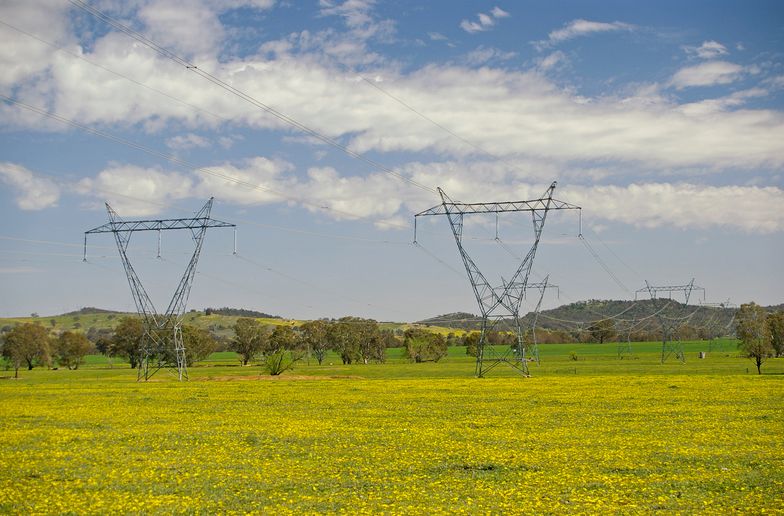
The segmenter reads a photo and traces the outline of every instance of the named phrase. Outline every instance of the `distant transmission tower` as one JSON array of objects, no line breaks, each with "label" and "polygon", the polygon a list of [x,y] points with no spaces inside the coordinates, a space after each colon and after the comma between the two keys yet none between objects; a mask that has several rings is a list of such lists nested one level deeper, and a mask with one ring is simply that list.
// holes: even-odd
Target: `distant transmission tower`
[{"label": "distant transmission tower", "polygon": [[[630,322],[628,322],[628,326],[622,329],[620,333],[622,335],[618,342],[617,351],[618,358],[622,359],[627,356],[632,357],[631,336],[632,332],[636,326],[636,317]],[[625,334],[625,341],[621,339],[623,339],[623,334]]]},{"label": "distant transmission tower", "polygon": [[548,274],[541,283],[528,283],[526,289],[538,289],[540,292],[539,299],[533,313],[533,319],[530,328],[530,344],[527,344],[529,358],[539,364],[540,362],[539,352],[536,332],[536,328],[541,306],[545,293],[548,288],[554,288],[559,290],[558,286],[553,284],[549,284],[549,276]]},{"label": "distant transmission tower", "polygon": [[726,337],[734,320],[734,314],[727,324],[722,324],[722,320],[725,310],[736,310],[737,306],[728,299],[723,302],[701,302],[699,306],[710,308],[711,315],[703,325],[707,337],[709,341],[708,351],[725,351],[725,340],[721,337]]},{"label": "distant transmission tower", "polygon": [[669,286],[652,286],[646,280],[646,287],[637,290],[635,294],[635,301],[638,294],[647,292],[650,296],[656,311],[656,316],[661,326],[662,332],[662,348],[661,363],[665,362],[669,357],[674,355],[676,359],[685,362],[685,357],[682,344],[677,335],[677,330],[690,319],[693,314],[676,317],[669,317],[664,314],[663,298],[658,295],[666,292],[668,303],[672,301],[673,294],[680,292],[684,297],[684,304],[682,308],[673,310],[679,315],[687,309],[690,296],[694,290],[701,290],[704,298],[706,289],[694,285],[694,279],[689,283],[685,285]]},{"label": "distant transmission tower", "polygon": [[[443,203],[415,215],[414,222],[414,242],[416,242],[416,230],[417,218],[423,216],[446,215],[450,225],[482,317],[480,340],[477,351],[476,376],[481,377],[501,363],[507,363],[525,375],[529,375],[524,337],[519,314],[521,304],[528,286],[528,280],[547,214],[550,210],[573,209],[580,210],[580,207],[552,198],[557,182],[553,182],[541,198],[532,200],[482,203],[461,203],[452,201],[441,188],[437,188]],[[466,250],[462,243],[463,225],[465,215],[506,213],[507,212],[527,212],[531,214],[534,234],[534,242],[517,269],[508,281],[501,277],[501,286],[493,287],[479,269]],[[513,320],[518,344],[500,352],[492,346],[485,346],[489,331],[493,330],[500,321],[509,318]]]},{"label": "distant transmission tower", "polygon": [[[113,233],[138,312],[142,318],[145,332],[138,352],[139,366],[137,380],[147,380],[163,367],[176,367],[179,380],[187,379],[187,366],[185,349],[182,336],[182,321],[200,253],[207,228],[222,227],[236,227],[236,225],[209,218],[213,201],[211,197],[193,218],[123,221],[107,202],[106,207],[110,222],[85,232],[84,243],[84,261],[87,260],[87,238],[88,234]],[[140,279],[131,264],[126,251],[133,233],[141,231],[158,231],[158,256],[160,256],[161,232],[165,230],[181,230],[190,229],[195,248],[192,256],[165,313],[159,314],[156,310]],[[236,254],[236,229],[235,230],[234,250]]]}]

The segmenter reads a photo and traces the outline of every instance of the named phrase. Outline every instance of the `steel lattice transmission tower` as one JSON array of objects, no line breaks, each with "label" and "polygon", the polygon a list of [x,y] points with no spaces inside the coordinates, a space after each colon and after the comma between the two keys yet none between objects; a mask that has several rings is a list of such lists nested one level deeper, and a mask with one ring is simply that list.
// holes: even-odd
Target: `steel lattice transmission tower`
[{"label": "steel lattice transmission tower", "polygon": [[[637,290],[635,294],[635,301],[638,294],[646,292],[650,295],[656,315],[662,330],[662,350],[661,361],[662,365],[671,355],[685,364],[685,357],[682,344],[676,335],[677,331],[696,311],[689,315],[681,317],[669,317],[664,314],[665,306],[662,302],[666,300],[658,295],[662,292],[667,294],[666,302],[670,304],[674,293],[682,293],[684,297],[684,308],[688,305],[690,297],[693,291],[702,291],[704,300],[705,294],[705,289],[694,285],[694,278],[688,284],[671,286],[652,286],[646,280],[646,287]],[[675,310],[680,315],[681,310]]]},{"label": "steel lattice transmission tower", "polygon": [[738,307],[728,299],[723,302],[701,302],[700,306],[710,309],[711,314],[707,322],[704,323],[704,329],[707,333],[707,337],[709,341],[708,351],[724,351],[725,343],[721,338],[727,336],[734,321],[734,314],[730,319],[728,323],[724,324],[721,323],[722,315],[725,310],[737,310]]},{"label": "steel lattice transmission tower", "polygon": [[[236,252],[236,225],[209,218],[214,198],[210,198],[204,206],[191,218],[123,221],[107,202],[106,207],[110,222],[85,232],[84,243],[84,261],[87,257],[86,252],[88,234],[113,233],[138,313],[142,318],[145,333],[138,351],[139,367],[137,380],[147,380],[163,367],[175,367],[179,380],[187,379],[187,367],[185,349],[182,336],[182,321],[207,228],[226,227],[235,228],[235,254]],[[160,257],[160,246],[161,232],[165,230],[186,230],[190,230],[195,249],[165,312],[158,313],[128,257],[127,250],[133,233],[143,231],[158,231],[158,253]]]},{"label": "steel lattice transmission tower", "polygon": [[536,328],[541,306],[545,293],[548,288],[554,288],[558,290],[560,298],[560,291],[558,286],[549,283],[549,274],[539,283],[528,283],[526,287],[528,289],[536,289],[540,291],[539,299],[533,312],[533,318],[530,327],[530,341],[526,345],[528,351],[527,356],[538,364],[540,363],[538,344],[536,334]]},{"label": "steel lattice transmission tower", "polygon": [[[635,317],[630,322],[626,321],[627,324],[620,332],[622,336],[619,339],[617,347],[617,355],[619,359],[623,359],[626,356],[632,356],[631,337],[632,332],[638,324]],[[625,341],[623,340],[623,334],[625,334]]]},{"label": "steel lattice transmission tower", "polygon": [[[533,262],[548,212],[552,210],[573,209],[581,210],[580,207],[552,198],[557,183],[553,182],[541,198],[532,200],[479,203],[467,203],[453,202],[441,188],[437,188],[442,201],[439,205],[414,215],[414,242],[416,242],[416,222],[418,217],[426,216],[445,215],[449,222],[482,317],[480,340],[477,351],[476,376],[481,377],[501,363],[507,363],[525,375],[529,375],[524,336],[519,314],[521,304],[524,299]],[[464,216],[506,213],[508,212],[526,212],[531,214],[534,234],[534,241],[529,251],[522,259],[520,265],[508,281],[502,278],[499,286],[492,286],[469,255],[462,241]],[[518,343],[503,352],[499,352],[492,346],[485,346],[488,333],[504,319],[512,319]]]}]

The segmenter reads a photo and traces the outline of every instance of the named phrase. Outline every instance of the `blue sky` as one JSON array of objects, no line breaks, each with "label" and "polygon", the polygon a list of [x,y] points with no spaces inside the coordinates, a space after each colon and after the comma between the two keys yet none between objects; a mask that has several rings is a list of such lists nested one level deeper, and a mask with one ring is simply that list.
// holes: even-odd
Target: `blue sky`
[{"label": "blue sky", "polygon": [[[477,310],[446,220],[435,217],[419,225],[419,248],[412,245],[412,215],[439,203],[436,186],[463,202],[535,199],[556,179],[556,198],[583,206],[583,232],[597,259],[577,236],[578,218],[571,212],[550,213],[534,266],[535,280],[549,274],[561,294],[547,293],[544,307],[586,299],[631,299],[646,280],[659,286],[695,282],[706,289],[706,301],[782,303],[784,284],[780,266],[784,239],[784,5],[774,1],[679,2],[477,2],[206,0],[89,1],[88,5],[313,132],[308,135],[147,47],[71,2],[61,1],[4,1],[0,7],[0,227],[0,315],[51,314],[91,306],[132,311],[133,303],[112,238],[90,238],[87,264],[81,261],[83,231],[106,223],[105,200],[125,219],[189,216],[214,195],[213,217],[238,224],[239,255],[232,255],[232,232],[218,229],[208,234],[188,306],[241,306],[298,318],[356,315],[386,320],[414,320],[448,312]],[[531,242],[530,220],[517,214],[496,219],[471,219],[466,226],[466,246],[492,282],[510,276]],[[164,309],[193,248],[186,235],[164,234],[162,259],[156,259],[156,237],[135,235],[129,253],[158,308]]]}]

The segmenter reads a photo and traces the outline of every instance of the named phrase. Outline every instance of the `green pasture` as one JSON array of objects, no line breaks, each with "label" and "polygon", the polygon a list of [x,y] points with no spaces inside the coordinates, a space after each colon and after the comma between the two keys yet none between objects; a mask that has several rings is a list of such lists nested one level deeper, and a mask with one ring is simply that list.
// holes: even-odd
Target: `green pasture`
[{"label": "green pasture", "polygon": [[[625,353],[619,357],[618,343],[590,344],[544,344],[539,346],[539,362],[529,362],[531,377],[615,376],[682,375],[757,375],[752,361],[738,355],[736,340],[719,341],[688,341],[682,343],[686,360],[683,364],[672,355],[661,364],[662,342],[630,343],[631,354]],[[448,347],[448,355],[438,362],[414,363],[405,358],[403,348],[388,348],[386,363],[354,364],[344,365],[337,354],[330,351],[320,366],[314,357],[307,357],[295,365],[293,370],[286,372],[284,376],[348,377],[374,379],[417,378],[472,378],[475,371],[475,358],[465,354],[465,346]],[[122,359],[112,359],[99,355],[89,355],[78,371],[54,370],[38,367],[31,371],[21,369],[19,382],[77,382],[109,378],[135,382],[136,374]],[[257,362],[241,368],[238,356],[232,352],[218,352],[201,362],[190,367],[188,373],[191,380],[225,377],[265,376]],[[763,375],[784,375],[784,358],[766,360],[763,366]],[[502,363],[489,373],[489,377],[516,377],[519,373]],[[162,370],[153,378],[157,381],[175,380],[170,370]],[[0,376],[6,378],[12,375],[12,371],[0,372]],[[505,348],[499,346],[495,353],[503,354]],[[699,358],[700,351],[705,353],[705,358]]]}]

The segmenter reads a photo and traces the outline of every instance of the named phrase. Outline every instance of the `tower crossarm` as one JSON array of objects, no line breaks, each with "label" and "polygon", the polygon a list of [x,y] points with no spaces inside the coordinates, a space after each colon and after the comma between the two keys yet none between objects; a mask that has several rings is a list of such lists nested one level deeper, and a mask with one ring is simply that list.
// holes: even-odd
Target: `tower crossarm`
[{"label": "tower crossarm", "polygon": [[[444,202],[431,208],[416,214],[415,217],[437,215],[444,215],[448,213],[459,213],[464,215],[475,214],[500,213],[509,212],[526,212],[568,209],[581,210],[580,206],[565,202],[548,196],[542,198],[531,200],[507,201],[487,203],[478,203]],[[547,194],[551,195],[556,183],[554,182],[548,190]]]},{"label": "tower crossarm", "polygon": [[682,292],[688,302],[690,295],[693,291],[701,291],[704,299],[705,295],[705,289],[694,284],[694,279],[689,284],[681,285],[655,286],[651,285],[646,282],[646,287],[644,287],[635,291],[635,301],[639,294],[646,293],[654,300],[658,298],[658,293],[664,293],[668,294],[668,297],[672,297],[672,294],[678,292]]},{"label": "tower crossarm", "polygon": [[147,231],[177,230],[186,229],[190,229],[195,230],[204,228],[225,227],[236,227],[236,225],[207,217],[202,217],[198,218],[163,219],[155,220],[119,220],[115,222],[111,222],[84,232],[86,234]]}]

